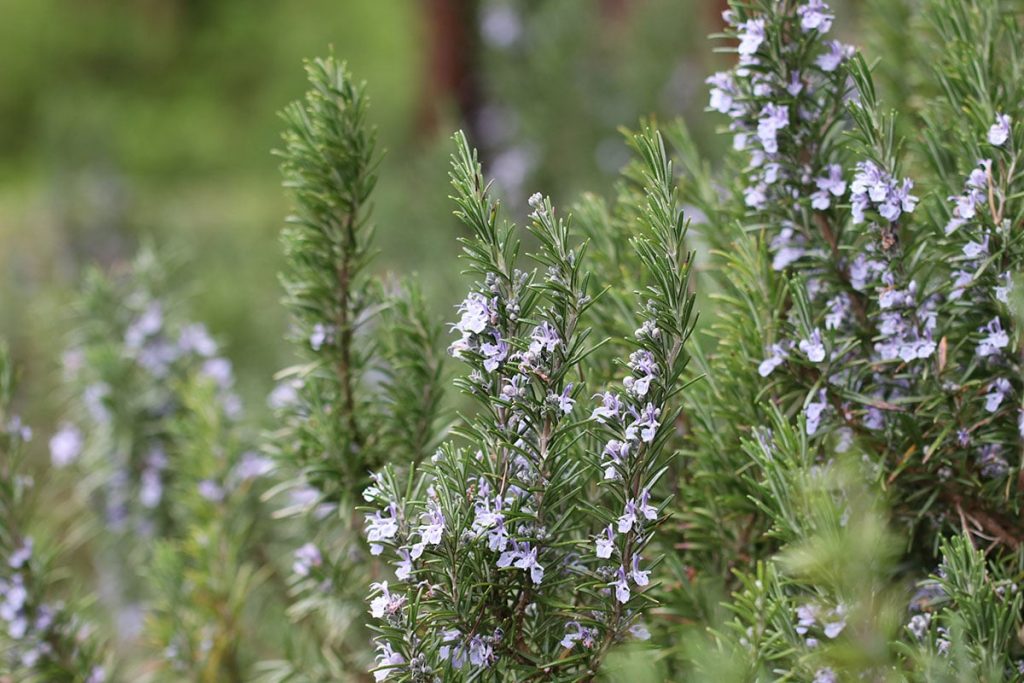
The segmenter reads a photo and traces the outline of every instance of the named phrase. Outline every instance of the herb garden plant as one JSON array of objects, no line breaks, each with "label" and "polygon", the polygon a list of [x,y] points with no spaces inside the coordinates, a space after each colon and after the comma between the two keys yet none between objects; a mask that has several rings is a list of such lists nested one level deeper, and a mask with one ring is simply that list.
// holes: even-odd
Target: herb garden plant
[{"label": "herb garden plant", "polygon": [[[0,654],[9,680],[384,681],[792,680],[837,681],[1023,680],[1021,472],[1024,432],[1020,282],[1024,253],[1023,6],[997,0],[872,1],[878,61],[832,38],[836,17],[824,0],[748,0],[731,3],[721,41],[726,69],[708,77],[710,106],[733,150],[712,169],[681,122],[623,132],[633,155],[607,199],[590,193],[564,209],[538,191],[521,222],[505,212],[467,136],[455,134],[449,172],[468,292],[442,320],[415,280],[376,275],[371,211],[379,158],[364,89],[334,57],[308,63],[310,91],[283,112],[282,173],[294,209],[282,233],[284,299],[298,363],[276,373],[268,418],[248,421],[220,346],[166,284],[163,263],[147,250],[130,269],[86,280],[65,365],[70,408],[48,445],[55,477],[74,473],[79,532],[62,534],[31,506],[45,475],[24,451],[33,434],[12,411],[14,367],[0,354]],[[914,57],[896,71],[886,61],[901,48],[882,25],[897,16],[913,28]],[[91,559],[82,576],[59,569],[81,554]]]}]

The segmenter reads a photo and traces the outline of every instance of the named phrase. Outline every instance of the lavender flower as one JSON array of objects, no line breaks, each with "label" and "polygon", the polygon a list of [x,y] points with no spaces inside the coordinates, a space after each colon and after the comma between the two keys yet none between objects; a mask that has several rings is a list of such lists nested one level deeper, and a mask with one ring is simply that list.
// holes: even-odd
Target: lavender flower
[{"label": "lavender flower", "polygon": [[998,354],[1009,345],[1009,337],[1006,331],[1003,330],[1000,319],[996,317],[983,327],[979,328],[979,332],[988,333],[978,344],[976,350],[976,355],[983,358]]},{"label": "lavender flower", "polygon": [[816,58],[815,63],[822,71],[829,73],[833,72],[847,59],[853,54],[854,50],[851,46],[844,45],[838,41],[830,41],[826,43],[829,50]]},{"label": "lavender flower", "polygon": [[761,18],[757,18],[745,22],[739,26],[739,33],[740,43],[738,47],[739,54],[747,56],[754,55],[766,37],[765,28],[765,20]]},{"label": "lavender flower", "polygon": [[816,178],[814,183],[818,189],[815,193],[811,195],[812,207],[817,210],[826,210],[831,206],[832,197],[838,198],[843,196],[846,192],[847,185],[842,176],[842,167],[836,164],[833,164],[828,167],[828,175]]},{"label": "lavender flower", "polygon": [[640,559],[638,555],[634,554],[632,560],[632,565],[630,575],[636,585],[643,587],[649,585],[649,571],[640,570],[639,561]]},{"label": "lavender flower", "polygon": [[997,114],[995,122],[990,128],[988,132],[988,140],[991,145],[999,147],[1006,143],[1010,136],[1012,119],[1008,115],[1002,114]]},{"label": "lavender flower", "polygon": [[631,597],[631,593],[627,577],[626,571],[622,566],[617,571],[616,580],[609,585],[614,587],[617,600],[623,604],[627,603]]},{"label": "lavender flower", "polygon": [[1009,381],[1004,378],[997,378],[990,386],[990,391],[985,397],[985,407],[986,411],[991,413],[997,411],[1002,403],[1009,395],[1013,391]]},{"label": "lavender flower", "polygon": [[998,444],[989,444],[982,447],[978,452],[977,457],[977,461],[981,475],[985,478],[990,479],[1001,479],[1007,476],[1009,469],[1009,465],[1005,458],[1001,456],[1001,446]]},{"label": "lavender flower", "polygon": [[52,465],[58,468],[63,468],[75,461],[80,456],[84,443],[81,431],[73,425],[65,423],[50,440],[49,446]]},{"label": "lavender flower", "polygon": [[515,567],[529,572],[532,583],[539,584],[543,581],[544,569],[537,561],[537,549],[532,547],[526,542],[520,544],[513,542],[514,547],[502,553],[497,562],[497,568]]},{"label": "lavender flower", "polygon": [[410,577],[413,570],[412,558],[408,550],[404,549],[398,549],[399,560],[396,564],[396,577],[401,581],[407,581]]},{"label": "lavender flower", "polygon": [[459,306],[460,320],[452,327],[464,334],[482,334],[491,321],[493,314],[490,301],[484,295],[477,292],[471,292]]},{"label": "lavender flower", "polygon": [[772,344],[769,350],[769,356],[761,362],[758,368],[758,372],[761,377],[767,377],[789,357],[789,353],[785,344]]},{"label": "lavender flower", "polygon": [[622,464],[629,454],[629,443],[613,439],[606,444],[602,456],[603,460],[602,465],[604,467],[606,480],[612,480],[618,477],[615,467]]},{"label": "lavender flower", "polygon": [[768,102],[763,108],[758,120],[757,135],[765,152],[772,154],[778,152],[777,132],[789,125],[789,108],[785,105],[776,105]]},{"label": "lavender flower", "polygon": [[614,394],[610,391],[603,394],[596,394],[593,398],[601,398],[602,405],[594,409],[590,418],[604,425],[607,421],[617,419],[622,409],[622,403],[618,394]]},{"label": "lavender flower", "polygon": [[292,566],[292,570],[297,576],[304,577],[308,576],[313,568],[321,566],[323,562],[323,558],[319,549],[314,543],[306,543],[294,552],[294,561]]},{"label": "lavender flower", "polygon": [[705,82],[711,86],[709,107],[714,110],[727,115],[733,108],[737,92],[735,82],[732,75],[728,72],[719,72],[707,78]]},{"label": "lavender flower", "polygon": [[820,363],[826,358],[826,350],[821,335],[820,330],[816,328],[811,334],[809,338],[800,341],[798,346],[801,352],[813,363]]},{"label": "lavender flower", "polygon": [[904,212],[909,213],[913,212],[918,201],[917,197],[910,194],[914,182],[905,178],[901,183],[897,183],[894,178],[871,161],[863,161],[857,163],[857,171],[850,186],[853,222],[857,224],[865,222],[865,211],[872,209],[878,212],[883,218],[892,223],[896,222]]},{"label": "lavender flower", "polygon": [[383,516],[380,511],[365,515],[365,527],[367,540],[370,542],[371,554],[378,555],[383,552],[382,541],[394,538],[398,531],[397,506],[392,502],[386,510],[388,516]]},{"label": "lavender flower", "polygon": [[821,0],[808,0],[807,4],[798,7],[797,13],[801,21],[801,29],[806,32],[817,30],[821,33],[825,33],[830,30],[834,16],[831,12],[829,7]]},{"label": "lavender flower", "polygon": [[819,427],[822,416],[828,408],[828,404],[825,391],[820,389],[818,399],[819,400],[808,403],[804,410],[806,424],[805,429],[807,435],[812,436],[816,433]]},{"label": "lavender flower", "polygon": [[406,598],[404,595],[391,593],[387,581],[371,583],[371,595],[374,595],[370,604],[370,613],[374,618],[381,619],[398,613],[406,603]]},{"label": "lavender flower", "polygon": [[642,524],[642,519],[653,520],[657,520],[657,509],[649,504],[650,495],[647,489],[642,492],[639,504],[635,499],[631,498],[626,502],[623,513],[618,519],[617,526],[619,533],[627,533],[632,530],[635,526],[639,529]]},{"label": "lavender flower", "polygon": [[601,559],[609,559],[614,549],[614,530],[610,523],[606,528],[604,534],[598,536],[595,542],[595,552],[597,557]]},{"label": "lavender flower", "polygon": [[598,635],[596,629],[585,627],[575,621],[571,621],[566,624],[564,637],[559,644],[564,648],[569,649],[573,649],[577,643],[582,644],[584,648],[591,649],[596,643]]},{"label": "lavender flower", "polygon": [[660,408],[656,408],[652,403],[647,403],[640,413],[635,415],[635,421],[628,426],[625,433],[627,440],[632,441],[636,440],[638,431],[641,441],[647,443],[653,442],[660,424],[659,419],[661,411]]},{"label": "lavender flower", "polygon": [[197,485],[197,491],[201,497],[211,502],[221,502],[225,496],[225,490],[217,483],[210,479],[203,479]]},{"label": "lavender flower", "polygon": [[405,663],[405,660],[401,654],[394,651],[391,645],[385,641],[379,641],[377,645],[377,654],[375,655],[376,669],[373,673],[375,681],[379,683],[390,677],[392,673],[396,673],[398,667]]}]

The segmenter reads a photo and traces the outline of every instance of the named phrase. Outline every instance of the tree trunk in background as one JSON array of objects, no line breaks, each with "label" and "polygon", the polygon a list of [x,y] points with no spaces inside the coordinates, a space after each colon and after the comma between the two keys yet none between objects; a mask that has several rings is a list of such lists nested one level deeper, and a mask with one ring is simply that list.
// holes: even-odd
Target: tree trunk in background
[{"label": "tree trunk in background", "polygon": [[423,62],[425,70],[422,97],[418,115],[417,128],[420,138],[430,138],[436,133],[445,109],[453,104],[472,142],[477,141],[478,115],[482,100],[479,76],[479,61],[478,0],[423,0],[423,11],[426,51]]}]

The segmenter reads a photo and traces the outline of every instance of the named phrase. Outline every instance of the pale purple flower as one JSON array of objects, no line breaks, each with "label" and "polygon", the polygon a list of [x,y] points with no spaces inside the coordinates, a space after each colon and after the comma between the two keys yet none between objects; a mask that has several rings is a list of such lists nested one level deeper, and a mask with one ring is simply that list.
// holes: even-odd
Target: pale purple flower
[{"label": "pale purple flower", "polygon": [[460,320],[452,327],[464,334],[482,334],[491,321],[493,316],[490,302],[486,296],[477,292],[471,292],[459,306]]},{"label": "pale purple flower", "polygon": [[462,633],[457,629],[443,629],[441,633],[441,645],[438,650],[438,655],[442,661],[451,661],[453,668],[458,669],[462,668],[465,664],[466,658],[465,648],[462,642],[463,638]]},{"label": "pale purple flower", "polygon": [[923,613],[912,616],[906,627],[917,640],[923,640],[929,631],[932,615],[929,613]]},{"label": "pale purple flower", "polygon": [[157,334],[163,326],[163,311],[160,302],[152,302],[144,312],[129,325],[125,332],[124,341],[125,345],[129,350],[134,351],[140,350],[148,338]]},{"label": "pale purple flower", "polygon": [[203,479],[197,485],[197,491],[201,497],[211,502],[221,502],[225,496],[225,491],[221,486],[211,479]]},{"label": "pale purple flower", "polygon": [[807,252],[805,245],[805,238],[794,230],[791,226],[787,225],[780,230],[776,236],[772,238],[769,247],[773,254],[772,268],[776,271],[781,271],[804,256]]},{"label": "pale purple flower", "polygon": [[855,50],[850,46],[845,45],[838,41],[833,40],[826,43],[829,48],[827,52],[823,53],[816,58],[815,63],[822,71],[831,73],[835,71],[845,59],[849,58]]},{"label": "pale purple flower", "polygon": [[479,667],[484,667],[489,666],[497,659],[493,651],[493,647],[489,641],[489,639],[477,634],[470,639],[469,646],[469,661],[472,666]]},{"label": "pale purple flower", "polygon": [[766,37],[765,30],[765,20],[762,18],[747,20],[739,26],[739,33],[740,43],[738,47],[739,55],[754,55]]},{"label": "pale purple flower", "polygon": [[628,443],[618,440],[613,439],[606,444],[602,455],[603,460],[602,465],[605,470],[605,480],[612,480],[617,478],[616,465],[621,465],[628,455],[630,447]]},{"label": "pale purple flower", "polygon": [[1003,284],[998,285],[993,289],[993,293],[996,299],[1002,303],[1007,304],[1009,303],[1009,296],[1013,289],[1013,280],[1010,272],[1005,272],[999,276],[999,279]]},{"label": "pale purple flower", "polygon": [[828,619],[823,619],[823,630],[825,635],[830,639],[834,639],[839,636],[846,626],[846,608],[842,605],[838,605],[829,615]]},{"label": "pale purple flower", "polygon": [[626,428],[625,434],[628,441],[636,440],[638,431],[641,441],[648,443],[653,442],[660,424],[659,419],[661,411],[660,408],[656,408],[653,403],[647,403],[640,413],[636,416],[636,420]]},{"label": "pale purple flower", "polygon": [[321,566],[323,562],[323,558],[319,549],[315,544],[310,542],[303,545],[294,552],[292,570],[294,574],[301,577],[305,577],[309,575],[313,568]]},{"label": "pale purple flower", "polygon": [[796,608],[797,623],[795,630],[798,634],[803,635],[816,624],[817,616],[817,607],[812,604],[805,604]]},{"label": "pale purple flower", "polygon": [[377,643],[377,653],[375,657],[376,668],[373,672],[374,678],[377,683],[384,681],[390,677],[392,673],[396,673],[399,666],[406,662],[401,654],[394,651],[389,643],[382,641]]},{"label": "pale purple flower", "polygon": [[976,355],[980,357],[986,357],[997,354],[1009,345],[1009,337],[1006,331],[1003,330],[1000,319],[997,317],[991,320],[988,324],[978,329],[980,332],[988,334],[978,343],[976,351]]},{"label": "pale purple flower", "polygon": [[387,615],[393,615],[400,611],[406,601],[405,596],[400,594],[393,594],[389,591],[388,582],[384,581],[382,582],[376,582],[371,584],[371,595],[375,595],[370,603],[370,612],[373,617],[379,619],[383,618]]},{"label": "pale purple flower", "polygon": [[606,559],[610,558],[614,548],[614,531],[612,525],[609,524],[606,528],[604,534],[597,537],[595,543],[595,552],[597,557],[601,559]]},{"label": "pale purple flower", "polygon": [[812,436],[817,432],[823,415],[828,408],[828,404],[825,391],[820,390],[818,400],[807,404],[804,410],[805,420],[806,420],[805,431],[808,436]]},{"label": "pale purple flower", "polygon": [[809,0],[806,4],[798,7],[797,13],[801,21],[801,28],[804,32],[817,31],[824,34],[830,30],[834,17],[828,5],[821,0]]},{"label": "pale purple flower", "polygon": [[162,499],[163,489],[162,477],[160,471],[154,468],[145,468],[140,476],[139,502],[142,506],[149,509],[157,507]]},{"label": "pale purple flower", "polygon": [[997,378],[990,386],[989,392],[985,397],[985,405],[986,411],[991,413],[997,411],[1004,400],[1009,396],[1012,391],[1012,387],[1009,381],[1004,378]]},{"label": "pale purple flower", "polygon": [[58,468],[63,468],[75,461],[80,456],[84,443],[83,436],[78,428],[68,423],[64,423],[59,430],[49,441],[49,447],[52,464]]},{"label": "pale purple flower", "polygon": [[273,410],[280,410],[295,404],[298,399],[298,389],[302,383],[295,381],[283,381],[276,386],[270,393],[267,398],[267,406]]},{"label": "pale purple flower", "polygon": [[651,639],[651,633],[644,624],[639,622],[630,626],[628,630],[633,637],[639,640],[645,641]]},{"label": "pale purple flower", "polygon": [[650,571],[645,571],[640,569],[639,560],[640,559],[638,555],[634,555],[632,559],[632,565],[630,575],[634,582],[639,586],[643,587],[649,585],[649,579]]},{"label": "pale purple flower", "polygon": [[578,641],[586,648],[591,648],[596,642],[597,632],[593,628],[584,627],[576,621],[571,621],[566,624],[564,637],[559,644],[564,648],[569,649],[573,649]]},{"label": "pale purple flower", "polygon": [[571,392],[574,384],[569,382],[560,395],[555,398],[559,409],[565,416],[572,412],[575,403],[575,399],[571,398]]},{"label": "pale purple flower", "polygon": [[865,211],[873,208],[889,222],[896,222],[904,212],[912,213],[919,199],[910,193],[914,183],[909,179],[904,179],[899,185],[892,176],[870,161],[858,162],[853,180],[850,186],[853,223],[858,224],[865,222]]},{"label": "pale purple flower", "polygon": [[870,258],[864,254],[859,254],[850,265],[850,276],[851,286],[858,291],[863,291],[867,288],[868,284],[872,282],[881,274],[885,271],[885,265],[883,262]]},{"label": "pale purple flower", "polygon": [[494,342],[482,342],[480,345],[480,352],[483,357],[483,367],[488,372],[494,372],[508,356],[509,346],[501,337],[499,332],[496,330],[492,332]]},{"label": "pale purple flower", "polygon": [[273,470],[274,464],[273,460],[253,451],[249,451],[242,454],[239,461],[233,469],[233,477],[240,481],[248,481],[262,476],[267,474]]},{"label": "pale purple flower", "polygon": [[234,381],[233,376],[232,364],[228,359],[221,357],[207,359],[203,364],[200,371],[203,376],[212,380],[222,389],[227,389],[231,387]]},{"label": "pale purple flower", "polygon": [[972,273],[962,270],[958,270],[953,273],[953,279],[952,288],[948,297],[950,301],[954,301],[960,299],[965,292],[968,286],[972,283],[974,276]]},{"label": "pale purple flower", "polygon": [[179,335],[178,345],[183,353],[194,353],[200,356],[207,357],[213,356],[217,351],[217,344],[210,335],[206,327],[201,323],[195,323],[183,327]]},{"label": "pale purple flower", "polygon": [[411,575],[413,568],[412,559],[408,550],[404,549],[399,549],[398,554],[400,558],[396,565],[396,577],[401,581],[407,581]]},{"label": "pale purple flower", "polygon": [[365,528],[367,540],[370,542],[371,554],[380,555],[383,551],[382,541],[394,538],[398,531],[397,506],[392,502],[386,510],[388,516],[383,516],[380,511],[365,515]]},{"label": "pale purple flower", "polygon": [[829,667],[824,667],[816,671],[812,683],[838,683],[838,677],[834,670]]},{"label": "pale purple flower", "polygon": [[331,331],[329,327],[321,323],[316,323],[314,326],[309,338],[310,347],[315,351],[319,351],[330,339],[331,335]]},{"label": "pale purple flower", "polygon": [[513,547],[503,552],[497,562],[497,568],[515,567],[529,572],[531,580],[535,585],[542,582],[545,570],[539,563],[537,557],[537,548],[532,548],[528,542],[520,543],[513,542]]},{"label": "pale purple flower", "polygon": [[820,363],[826,358],[826,351],[820,331],[817,327],[811,334],[809,338],[801,340],[798,346],[801,352],[813,363]]},{"label": "pale purple flower", "polygon": [[990,128],[988,132],[988,140],[990,144],[999,147],[1006,143],[1010,136],[1012,119],[1007,114],[997,114],[995,122]]},{"label": "pale purple flower", "polygon": [[729,113],[733,107],[736,88],[732,74],[728,72],[719,72],[707,78],[705,82],[712,86],[710,90],[710,100],[709,104],[710,108],[724,114]]},{"label": "pale purple flower", "polygon": [[827,330],[837,330],[848,316],[851,303],[848,295],[844,293],[840,293],[827,302],[828,312],[825,318],[825,326]]},{"label": "pale purple flower", "polygon": [[626,533],[632,530],[634,526],[640,527],[643,519],[652,520],[657,519],[657,509],[649,504],[650,496],[649,491],[645,489],[642,493],[639,503],[634,499],[630,499],[626,502],[623,514],[618,518],[617,525],[619,533]]},{"label": "pale purple flower", "polygon": [[602,405],[594,409],[591,415],[591,419],[603,424],[610,420],[617,419],[622,409],[622,403],[618,394],[614,394],[610,391],[603,394],[596,394],[593,398],[601,398]]},{"label": "pale purple flower", "polygon": [[627,573],[623,567],[619,567],[616,580],[609,585],[614,585],[616,597],[620,603],[624,604],[629,601],[631,594],[627,577]]},{"label": "pale purple flower", "polygon": [[509,48],[519,40],[523,32],[523,25],[519,14],[511,4],[501,3],[493,3],[486,6],[480,24],[481,36],[490,44],[500,48]]},{"label": "pale purple flower", "polygon": [[986,478],[991,479],[1002,479],[1009,473],[1009,465],[1006,460],[1001,454],[1001,446],[997,444],[989,444],[982,447],[977,454],[977,459],[981,475]]},{"label": "pale purple flower", "polygon": [[546,321],[535,327],[531,334],[531,342],[529,349],[531,354],[538,356],[544,351],[551,353],[558,347],[561,342],[557,331]]},{"label": "pale purple flower", "polygon": [[11,568],[16,570],[26,565],[32,557],[34,544],[33,539],[30,537],[24,539],[21,545],[12,552],[7,562]]},{"label": "pale purple flower", "polygon": [[772,154],[778,152],[777,132],[789,125],[789,111],[788,106],[769,103],[763,107],[758,122],[757,135],[765,152]]},{"label": "pale purple flower", "polygon": [[445,517],[436,501],[431,501],[427,512],[421,515],[421,525],[418,529],[420,541],[412,545],[411,554],[413,559],[419,558],[427,546],[437,545],[441,542],[445,525]]},{"label": "pale purple flower", "polygon": [[535,546],[526,552],[521,553],[519,558],[515,561],[514,566],[529,572],[531,580],[535,585],[541,584],[544,576],[544,568],[539,564],[537,559],[538,551]]},{"label": "pale purple flower", "polygon": [[816,178],[815,183],[818,191],[811,195],[812,203],[812,207],[817,210],[826,210],[830,207],[832,197],[842,197],[846,192],[847,185],[842,175],[842,166],[835,164],[831,164],[827,169],[828,175]]},{"label": "pale purple flower", "polygon": [[962,248],[962,252],[967,259],[974,260],[979,259],[988,255],[989,251],[989,245],[990,237],[987,233],[981,242],[970,241]]},{"label": "pale purple flower", "polygon": [[784,344],[772,344],[769,350],[769,356],[761,362],[758,368],[758,372],[761,377],[767,377],[778,367],[783,364],[789,356],[788,350]]},{"label": "pale purple flower", "polygon": [[744,189],[744,200],[746,205],[752,209],[760,209],[764,207],[767,202],[767,192],[768,186],[764,183],[758,183]]},{"label": "pale purple flower", "polygon": [[868,407],[863,420],[864,427],[873,431],[878,431],[884,429],[885,425],[885,417],[883,412],[879,408],[873,407]]}]

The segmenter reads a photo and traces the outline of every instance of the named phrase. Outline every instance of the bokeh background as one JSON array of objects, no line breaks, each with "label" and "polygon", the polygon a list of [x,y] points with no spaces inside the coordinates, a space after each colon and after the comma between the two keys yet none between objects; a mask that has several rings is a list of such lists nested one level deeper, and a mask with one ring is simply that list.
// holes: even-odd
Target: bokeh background
[{"label": "bokeh background", "polygon": [[[71,317],[70,305],[84,267],[110,267],[130,258],[140,244],[153,244],[175,262],[174,281],[188,293],[194,318],[204,321],[226,346],[247,404],[259,414],[274,371],[292,360],[282,339],[286,325],[276,274],[281,259],[277,234],[287,210],[273,155],[280,127],[276,112],[306,89],[301,60],[334,50],[367,85],[384,158],[375,201],[380,271],[418,272],[438,315],[449,316],[461,290],[455,238],[460,234],[447,199],[449,137],[456,128],[467,128],[514,216],[524,214],[525,197],[539,189],[566,203],[584,189],[608,195],[627,152],[616,129],[650,115],[662,120],[684,116],[711,163],[723,154],[723,139],[713,134],[717,118],[705,115],[705,77],[728,61],[706,37],[720,28],[721,0],[0,0],[0,335],[8,339],[24,372],[28,419],[43,428],[59,415],[60,356]],[[856,40],[856,4],[835,2],[839,37]]]}]

